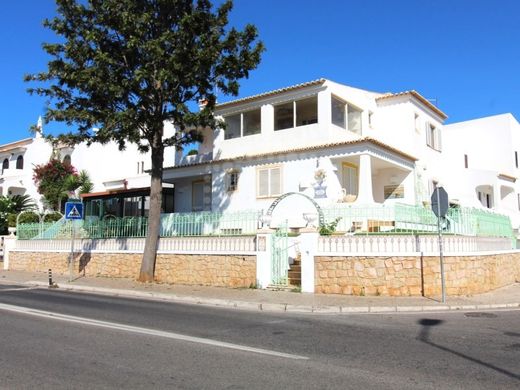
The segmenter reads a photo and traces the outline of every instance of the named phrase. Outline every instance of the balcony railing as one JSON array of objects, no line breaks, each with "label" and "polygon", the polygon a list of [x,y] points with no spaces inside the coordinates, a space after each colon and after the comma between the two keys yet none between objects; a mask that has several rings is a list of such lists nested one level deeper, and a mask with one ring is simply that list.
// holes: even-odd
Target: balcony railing
[{"label": "balcony railing", "polygon": [[212,161],[213,157],[213,153],[209,152],[209,153],[198,154],[194,155],[187,155],[182,157],[179,161],[177,165],[191,165],[203,163]]}]

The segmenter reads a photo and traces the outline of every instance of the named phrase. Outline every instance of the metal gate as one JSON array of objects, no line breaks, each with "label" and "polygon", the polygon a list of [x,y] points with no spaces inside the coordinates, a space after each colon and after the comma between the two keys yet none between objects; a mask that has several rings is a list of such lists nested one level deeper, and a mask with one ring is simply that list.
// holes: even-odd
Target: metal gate
[{"label": "metal gate", "polygon": [[277,229],[272,236],[271,245],[271,279],[270,284],[273,286],[288,286],[288,271],[289,267],[288,252],[288,231],[287,224]]}]

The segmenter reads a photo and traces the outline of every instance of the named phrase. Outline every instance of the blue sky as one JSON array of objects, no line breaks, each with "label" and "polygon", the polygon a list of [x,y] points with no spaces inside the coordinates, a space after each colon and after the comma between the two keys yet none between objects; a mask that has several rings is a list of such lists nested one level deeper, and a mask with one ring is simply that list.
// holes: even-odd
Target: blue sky
[{"label": "blue sky", "polygon": [[[508,112],[520,120],[520,0],[487,1],[481,0],[362,0],[236,0],[229,24],[240,27],[247,23],[255,24],[267,48],[259,68],[251,73],[250,78],[242,82],[241,97],[324,77],[340,83],[379,92],[397,92],[414,88],[428,99],[437,99],[438,106],[449,116],[448,123]],[[26,94],[27,84],[22,81],[24,74],[44,70],[48,59],[41,49],[41,43],[55,40],[52,33],[42,27],[42,19],[54,16],[54,0],[18,0],[2,2],[0,18],[0,145],[29,136],[28,129],[44,111],[44,99]],[[45,132],[56,133],[63,127],[49,124]],[[231,100],[223,95],[219,101]]]}]

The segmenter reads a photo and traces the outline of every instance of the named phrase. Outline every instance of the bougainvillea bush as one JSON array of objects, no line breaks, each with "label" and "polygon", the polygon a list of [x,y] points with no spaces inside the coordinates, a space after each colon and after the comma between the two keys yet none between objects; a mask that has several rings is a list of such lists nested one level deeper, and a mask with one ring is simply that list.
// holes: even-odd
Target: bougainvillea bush
[{"label": "bougainvillea bush", "polygon": [[52,159],[44,164],[36,165],[33,171],[33,180],[37,188],[37,190],[43,197],[44,202],[48,208],[59,211],[63,200],[67,200],[68,183],[70,180],[69,176],[77,177],[78,175],[77,170],[70,164],[64,163],[57,159]]}]

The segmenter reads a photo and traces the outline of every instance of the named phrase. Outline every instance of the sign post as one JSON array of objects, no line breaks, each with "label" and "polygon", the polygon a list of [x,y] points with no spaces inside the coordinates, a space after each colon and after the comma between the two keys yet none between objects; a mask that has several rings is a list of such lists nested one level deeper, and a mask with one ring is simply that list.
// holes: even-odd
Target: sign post
[{"label": "sign post", "polygon": [[79,220],[83,219],[83,204],[79,200],[66,202],[65,207],[65,220],[71,220],[71,251],[69,261],[69,282],[73,281],[73,269],[74,255],[75,233],[75,220]]},{"label": "sign post", "polygon": [[445,280],[443,258],[443,247],[442,232],[440,223],[441,219],[446,216],[449,205],[448,199],[448,195],[444,188],[435,183],[435,189],[432,195],[431,200],[432,210],[437,217],[438,236],[439,246],[440,268],[441,277],[442,299],[442,303],[446,303],[446,295]]}]

